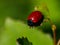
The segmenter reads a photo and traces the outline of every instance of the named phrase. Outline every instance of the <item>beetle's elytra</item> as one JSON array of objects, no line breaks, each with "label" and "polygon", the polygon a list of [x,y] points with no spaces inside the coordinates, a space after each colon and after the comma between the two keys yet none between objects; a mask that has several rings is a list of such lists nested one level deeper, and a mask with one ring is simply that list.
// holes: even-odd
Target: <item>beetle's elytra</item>
[{"label": "beetle's elytra", "polygon": [[29,26],[32,26],[30,27],[35,26],[40,26],[40,25],[43,21],[44,17],[42,13],[39,11],[33,11],[28,17],[28,22],[27,22]]}]

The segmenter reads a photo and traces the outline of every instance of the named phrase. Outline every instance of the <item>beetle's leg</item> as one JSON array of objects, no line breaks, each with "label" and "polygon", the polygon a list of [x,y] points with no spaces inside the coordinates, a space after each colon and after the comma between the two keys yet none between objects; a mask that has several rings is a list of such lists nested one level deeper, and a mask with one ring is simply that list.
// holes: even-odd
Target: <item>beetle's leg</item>
[{"label": "beetle's leg", "polygon": [[33,27],[29,26],[30,29]]},{"label": "beetle's leg", "polygon": [[43,22],[48,22],[48,19],[44,19]]},{"label": "beetle's leg", "polygon": [[[48,17],[47,19],[44,19],[43,22],[48,22],[49,21]],[[44,24],[42,23],[39,25],[42,26]]]},{"label": "beetle's leg", "polygon": [[42,26],[44,24],[42,23],[39,25]]}]

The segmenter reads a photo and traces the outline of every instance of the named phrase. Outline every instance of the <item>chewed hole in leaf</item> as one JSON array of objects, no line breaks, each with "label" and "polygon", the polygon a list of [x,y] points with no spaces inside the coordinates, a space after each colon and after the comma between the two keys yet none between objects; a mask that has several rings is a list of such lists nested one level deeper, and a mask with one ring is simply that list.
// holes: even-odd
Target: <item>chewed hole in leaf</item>
[{"label": "chewed hole in leaf", "polygon": [[32,41],[31,43],[26,37],[24,38],[23,36],[22,38],[18,38],[17,41],[19,45],[32,45]]}]

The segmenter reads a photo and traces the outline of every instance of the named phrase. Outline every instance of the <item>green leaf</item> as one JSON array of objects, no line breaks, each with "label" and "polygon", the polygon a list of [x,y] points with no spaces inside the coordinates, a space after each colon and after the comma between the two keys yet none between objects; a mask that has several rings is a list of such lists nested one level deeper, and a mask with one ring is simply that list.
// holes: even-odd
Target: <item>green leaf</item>
[{"label": "green leaf", "polygon": [[53,42],[51,37],[49,36],[51,35],[43,34],[45,33],[41,32],[41,30],[39,31],[38,29],[34,28],[30,29],[27,25],[20,21],[15,21],[9,18],[7,18],[5,24],[5,31],[3,31],[0,38],[1,40],[0,41],[0,45],[16,45],[16,42],[17,38],[21,37],[19,38],[23,37],[27,37],[27,39],[31,42],[32,42],[33,45],[53,45]]}]

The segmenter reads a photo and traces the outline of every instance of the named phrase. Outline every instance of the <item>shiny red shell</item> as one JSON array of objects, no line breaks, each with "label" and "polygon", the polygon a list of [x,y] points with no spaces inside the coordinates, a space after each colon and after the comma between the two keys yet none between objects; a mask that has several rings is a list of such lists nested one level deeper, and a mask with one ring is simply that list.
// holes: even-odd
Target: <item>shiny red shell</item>
[{"label": "shiny red shell", "polygon": [[32,20],[35,24],[36,23],[43,18],[43,16],[41,12],[39,11],[35,11],[33,12],[28,16],[28,20]]}]

